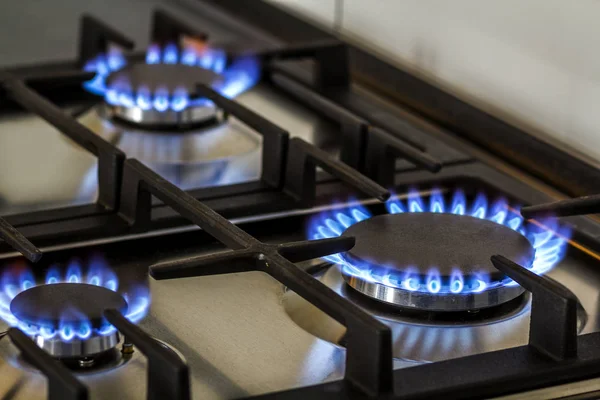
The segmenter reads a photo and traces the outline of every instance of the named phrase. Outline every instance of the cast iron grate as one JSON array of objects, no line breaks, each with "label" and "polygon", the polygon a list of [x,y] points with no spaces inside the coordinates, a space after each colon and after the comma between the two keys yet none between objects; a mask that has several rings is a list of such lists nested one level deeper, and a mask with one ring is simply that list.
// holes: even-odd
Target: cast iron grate
[{"label": "cast iron grate", "polygon": [[4,219],[0,217],[0,239],[4,240],[7,244],[19,252],[32,262],[37,262],[42,256],[42,252],[15,228]]},{"label": "cast iron grate", "polygon": [[549,216],[547,215],[562,217],[582,215],[592,214],[596,214],[600,213],[600,194],[564,200],[543,204],[524,207],[521,211],[522,215],[527,218],[535,218]]},{"label": "cast iron grate", "polygon": [[269,77],[276,86],[300,101],[305,105],[338,124],[343,138],[340,158],[347,164],[386,187],[392,186],[394,182],[395,168],[396,159],[404,159],[428,171],[435,173],[441,169],[441,163],[426,152],[424,147],[414,143],[397,132],[391,133],[374,123],[366,120],[337,104],[313,89],[275,70]]},{"label": "cast iron grate", "polygon": [[[577,300],[574,294],[564,286],[548,277],[537,275],[499,254],[490,258],[495,267],[516,281],[532,294],[531,323],[529,345],[481,354],[393,371],[393,390],[378,394],[380,399],[427,399],[442,398],[465,399],[487,398],[596,376],[600,371],[600,334],[594,333],[577,337]],[[303,399],[307,398],[326,399],[347,399],[364,398],[352,388],[342,382],[332,382],[324,384],[254,397],[262,399]]]},{"label": "cast iron grate", "polygon": [[[190,192],[201,200],[219,197],[230,199],[219,210],[231,217],[259,214],[272,209],[275,202],[283,209],[312,206],[320,193],[317,169],[321,168],[336,178],[370,197],[381,198],[386,192],[367,177],[386,187],[393,179],[393,174],[385,170],[399,156],[410,160],[432,171],[438,171],[440,164],[420,149],[414,147],[338,107],[333,113],[342,115],[348,121],[342,125],[340,142],[342,146],[341,161],[299,138],[291,138],[289,132],[234,100],[228,99],[208,87],[199,85],[197,95],[210,98],[218,107],[224,119],[232,115],[263,137],[262,172],[259,181],[207,190],[199,189]],[[63,69],[56,67],[49,72],[22,71],[4,75],[3,87],[8,99],[39,115],[99,158],[98,176],[99,196],[96,206],[71,207],[59,210],[44,210],[31,215],[11,215],[7,220],[29,238],[44,243],[62,241],[76,233],[79,237],[92,238],[128,233],[130,228],[119,218],[124,154],[67,115],[44,93],[37,92],[37,86],[47,88],[56,85],[75,84],[80,92],[86,92],[81,87],[82,82],[90,78],[89,73],[72,73],[75,67],[100,54],[107,54],[113,44],[131,50],[135,44],[122,33],[91,16],[86,15],[81,18],[78,61],[64,65]],[[316,73],[323,85],[342,89],[348,85],[346,48],[340,41],[327,41],[263,51],[255,54],[264,64],[264,83],[269,84],[270,64],[278,60],[298,60],[307,58],[315,61]],[[153,17],[152,39],[161,42],[171,42],[190,37],[203,41],[208,40],[208,34],[198,31],[161,10],[156,10]],[[149,229],[181,223],[181,219],[171,212],[173,222],[163,220],[146,224],[143,229]],[[379,166],[374,170],[364,168],[366,159],[377,159]],[[247,205],[240,200],[250,193],[255,198]],[[136,233],[142,229],[142,224],[136,224]],[[159,203],[152,206],[166,208]],[[367,147],[366,136],[371,138]]]},{"label": "cast iron grate", "polygon": [[124,181],[130,190],[124,194],[121,211],[124,218],[133,226],[149,218],[149,203],[151,193],[234,251],[213,255],[188,258],[150,267],[151,275],[157,279],[169,279],[210,274],[257,270],[267,273],[318,307],[348,328],[346,371],[346,380],[364,392],[372,395],[390,390],[392,365],[391,350],[391,334],[390,329],[348,300],[340,296],[293,263],[349,249],[354,245],[354,239],[349,237],[332,240],[304,241],[278,245],[265,244],[251,236],[188,194],[162,179],[155,173],[136,160],[127,160]]}]

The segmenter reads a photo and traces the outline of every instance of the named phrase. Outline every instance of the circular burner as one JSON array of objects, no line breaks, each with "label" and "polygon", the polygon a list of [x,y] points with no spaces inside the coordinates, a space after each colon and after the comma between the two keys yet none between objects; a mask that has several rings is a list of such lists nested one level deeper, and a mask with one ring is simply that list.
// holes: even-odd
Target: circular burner
[{"label": "circular burner", "polygon": [[[392,335],[392,353],[395,361],[424,362],[434,362],[527,345],[529,338],[529,332],[531,313],[531,297],[528,292],[500,306],[473,312],[444,313],[434,312],[422,312],[405,308],[396,307],[370,299],[348,286],[342,277],[339,268],[333,267],[314,277],[341,296],[355,303],[365,311],[389,327]],[[344,345],[347,328],[293,291],[283,289],[282,304],[288,316],[300,327],[316,337],[337,345]],[[577,313],[577,330],[580,334],[584,328],[588,327],[586,310],[579,303]]]},{"label": "circular burner", "polygon": [[105,95],[109,104],[111,96],[119,98],[114,103],[119,105],[106,104],[104,110],[107,117],[111,117],[149,128],[161,128],[204,124],[216,118],[216,109],[213,104],[205,101],[194,103],[190,101],[196,93],[196,85],[201,84],[212,86],[222,81],[221,76],[215,72],[195,66],[180,64],[155,64],[136,63],[127,66],[110,74],[106,79],[106,84],[109,89]]},{"label": "circular burner", "polygon": [[121,295],[103,287],[81,283],[59,283],[35,286],[18,294],[10,303],[10,310],[21,322],[40,327],[40,333],[32,338],[41,348],[57,358],[86,357],[101,353],[115,346],[119,340],[118,333],[113,329],[107,329],[106,334],[100,332],[107,326],[102,313],[106,309],[113,308],[125,313],[128,307],[127,303]]},{"label": "circular burner", "polygon": [[531,266],[536,251],[525,237],[509,228],[491,221],[463,215],[431,213],[403,213],[376,216],[351,225],[342,235],[356,237],[356,246],[344,255],[345,259],[360,270],[368,269],[371,275],[380,277],[379,281],[390,283],[386,285],[365,278],[359,274],[353,274],[344,268],[344,278],[349,285],[360,292],[381,301],[400,306],[429,311],[459,311],[480,309],[497,305],[515,298],[523,293],[524,289],[517,285],[505,285],[510,281],[491,264],[490,257],[495,254],[501,254],[525,266]]},{"label": "circular burner", "polygon": [[113,308],[125,313],[127,309],[127,304],[125,300],[120,294],[103,287],[82,283],[59,283],[35,286],[20,293],[13,299],[10,305],[11,312],[20,320],[35,325],[58,329],[61,323],[78,323],[82,321],[90,321],[93,328],[99,328],[104,319],[103,314],[105,309]]},{"label": "circular burner", "polygon": [[58,336],[51,338],[47,338],[41,335],[37,335],[32,338],[37,345],[55,358],[80,360],[86,362],[94,362],[94,357],[104,353],[114,348],[119,342],[119,334],[115,331],[105,335],[92,336],[84,340],[78,339],[74,339],[70,341],[65,341]]}]

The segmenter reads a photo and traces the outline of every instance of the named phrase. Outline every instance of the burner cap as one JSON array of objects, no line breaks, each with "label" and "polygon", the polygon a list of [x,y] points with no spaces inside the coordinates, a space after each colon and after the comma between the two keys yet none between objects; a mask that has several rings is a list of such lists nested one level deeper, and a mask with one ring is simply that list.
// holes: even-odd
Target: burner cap
[{"label": "burner cap", "polygon": [[204,102],[196,105],[190,104],[190,100],[195,96],[197,84],[204,84],[211,87],[223,80],[220,75],[210,70],[183,64],[155,64],[135,63],[111,73],[106,79],[108,103],[111,96],[128,96],[128,101],[119,101],[117,106],[106,104],[105,111],[107,115],[131,123],[149,128],[163,128],[177,126],[202,124],[215,118],[216,108],[210,103]]},{"label": "burner cap", "polygon": [[79,283],[59,283],[35,286],[20,293],[13,299],[10,305],[11,312],[20,320],[35,325],[51,327],[57,329],[61,322],[75,324],[84,320],[90,321],[93,328],[99,328],[104,319],[103,314],[105,309],[113,308],[125,313],[127,309],[127,303],[121,295],[106,288],[89,284]]},{"label": "burner cap", "polygon": [[[10,303],[10,310],[20,321],[40,327],[40,333],[32,337],[36,344],[53,356],[59,358],[73,358],[82,359],[106,352],[116,346],[119,341],[119,336],[116,330],[110,328],[106,334],[94,334],[92,329],[96,330],[101,329],[104,320],[103,313],[105,309],[113,308],[125,313],[128,307],[127,303],[121,295],[106,288],[82,283],[59,283],[35,286],[18,294]],[[87,326],[83,337],[80,331],[76,333],[77,327]],[[47,334],[41,333],[42,327]]]},{"label": "burner cap", "polygon": [[[523,293],[524,289],[517,285],[489,284],[482,286],[481,277],[490,283],[498,283],[507,278],[491,264],[490,257],[495,254],[501,254],[526,266],[530,266],[534,259],[535,252],[529,241],[516,231],[494,222],[469,216],[435,213],[401,213],[376,216],[351,225],[342,235],[356,237],[356,246],[343,256],[350,263],[360,269],[370,269],[372,275],[384,277],[393,284],[387,285],[346,272],[343,276],[351,287],[375,299],[400,306],[433,311],[460,311],[484,308],[504,303]],[[425,283],[425,290],[421,290],[421,283]]]},{"label": "burner cap", "polygon": [[134,63],[112,73],[108,76],[106,82],[108,87],[117,86],[122,82],[128,82],[131,88],[132,92],[136,93],[140,88],[144,87],[148,88],[151,93],[155,93],[160,89],[165,89],[170,93],[174,93],[177,89],[182,89],[190,96],[196,92],[196,85],[201,84],[212,85],[221,80],[220,75],[210,70],[193,66],[182,64],[156,64]]}]

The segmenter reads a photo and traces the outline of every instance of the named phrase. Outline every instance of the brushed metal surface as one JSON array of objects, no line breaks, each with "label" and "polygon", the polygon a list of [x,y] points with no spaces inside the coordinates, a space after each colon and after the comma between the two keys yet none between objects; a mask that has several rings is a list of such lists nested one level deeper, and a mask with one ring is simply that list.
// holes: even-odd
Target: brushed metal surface
[{"label": "brushed metal surface", "polygon": [[[79,204],[85,204],[95,202],[97,185],[97,163],[94,156],[81,149],[40,118],[32,115],[13,115],[0,118],[3,133],[0,137],[0,170],[12,172],[2,174],[0,181],[0,215],[5,215]],[[152,168],[185,189],[229,184],[255,180],[260,175],[262,150],[260,145],[262,137],[237,119],[231,117],[229,123],[193,134],[146,133],[100,121],[95,109],[81,117],[81,122],[125,151],[129,157],[135,157],[147,163]],[[239,102],[290,132],[290,136],[302,138],[333,154],[338,154],[339,132],[334,125],[282,94],[274,91],[265,85],[259,85],[236,98]]]},{"label": "brushed metal surface", "polygon": [[[529,330],[530,306],[529,299],[506,313],[488,317],[484,319],[471,318],[454,321],[446,319],[439,321],[426,320],[390,307],[383,308],[346,285],[339,268],[335,266],[326,270],[319,278],[324,283],[340,294],[356,302],[391,328],[393,337],[393,355],[398,359],[416,362],[432,362],[524,345],[528,344]],[[343,326],[292,292],[287,291],[284,297],[283,304],[290,317],[307,331],[332,343],[339,343],[347,330]],[[577,294],[581,303],[578,324],[579,333],[586,333],[598,330],[596,316],[598,307],[596,300],[598,289],[583,288],[588,284],[570,272],[582,265],[567,259],[548,275],[558,280]],[[598,277],[593,279],[598,282]]]},{"label": "brushed metal surface", "polygon": [[[161,281],[148,280],[152,300],[149,315],[140,324],[147,333],[165,342],[182,353],[190,366],[193,399],[236,398],[293,388],[341,378],[344,371],[345,349],[337,344],[344,333],[344,328],[311,306],[270,277],[260,272],[243,273]],[[517,307],[512,314],[466,326],[404,319],[375,307],[369,308],[393,329],[395,368],[404,368],[427,362],[527,344],[529,323],[529,306],[526,302],[522,308]],[[589,318],[581,320],[580,328],[582,333],[598,331],[598,301],[600,278],[589,266],[592,260],[571,249],[567,256],[549,275],[576,293]],[[79,374],[80,379],[90,388],[92,398],[144,399],[146,384],[146,359],[137,351],[132,359],[114,368],[94,373]],[[37,372],[20,366],[16,348],[5,338],[0,341],[0,370],[5,372],[0,383],[0,395],[10,392],[14,399],[45,399],[46,381]],[[336,268],[329,268],[321,278],[324,282],[340,291],[344,296],[359,295],[344,289],[342,276]],[[144,261],[126,266],[126,272],[144,277],[148,265]],[[300,265],[305,267],[322,263],[316,260]],[[7,327],[0,324],[0,331]]]},{"label": "brushed metal surface", "polygon": [[[248,273],[166,281],[150,281],[152,304],[150,314],[141,324],[146,332],[162,340],[180,351],[190,365],[193,398],[202,399],[233,398],[311,384],[342,377],[345,354],[343,349],[316,338],[303,330],[287,317],[281,303],[284,290],[280,284],[265,274],[253,272]],[[142,356],[114,369],[94,374],[79,374],[79,378],[91,389],[91,398],[145,399],[146,361]],[[11,379],[0,379],[0,393],[6,393],[19,381],[19,387],[13,399],[45,399],[46,389],[45,379],[36,372],[21,369],[18,373],[9,369],[15,368],[15,349],[6,338],[0,342],[0,355]]]},{"label": "brushed metal surface", "polygon": [[[321,278],[322,282],[340,294],[353,300],[376,316],[392,330],[394,358],[421,363],[438,361],[527,344],[528,338],[530,304],[528,300],[507,314],[479,321],[470,319],[465,323],[439,322],[430,322],[413,317],[399,311],[395,312],[373,306],[361,293],[356,293],[345,284],[338,267],[331,267]],[[343,326],[292,292],[288,292],[284,298],[284,306],[292,319],[309,332],[332,343],[339,343],[347,331]]]},{"label": "brushed metal surface", "polygon": [[[302,299],[262,272],[236,274],[163,281],[150,280],[152,303],[149,316],[140,324],[148,333],[162,340],[182,353],[190,366],[193,398],[202,399],[234,398],[287,389],[342,378],[344,370],[345,351],[343,347],[327,341],[334,335],[336,342],[345,330],[313,307],[306,307]],[[393,329],[395,368],[409,367],[420,363],[520,345],[527,343],[529,308],[528,303],[507,318],[469,326],[434,326],[416,322],[399,324],[385,314],[380,318]],[[93,398],[145,399],[146,359],[137,351],[135,357],[112,370],[77,375],[89,388]],[[0,370],[6,371],[0,383],[0,393],[12,392],[14,399],[46,399],[46,380],[36,372],[18,365],[16,350],[6,338],[0,341]],[[332,267],[322,279],[329,285],[343,282],[338,271]],[[304,314],[304,320],[313,322],[314,328],[298,325],[298,314]],[[581,331],[590,331],[591,318]],[[569,279],[562,283],[573,285],[580,282]],[[585,308],[590,301],[583,301]]]},{"label": "brushed metal surface", "polygon": [[91,111],[80,117],[80,122],[128,154],[128,156],[150,164],[161,165],[190,165],[207,164],[221,160],[230,160],[247,154],[258,149],[260,144],[260,136],[237,121],[217,123],[205,128],[201,128],[180,132],[176,130],[154,131],[146,131],[142,128],[136,128],[103,118],[105,109],[103,105]]},{"label": "brushed metal surface", "polygon": [[[152,303],[150,314],[141,324],[146,331],[177,347],[185,355],[192,372],[192,394],[195,399],[231,398],[318,383],[343,376],[344,349],[310,334],[288,317],[287,300],[294,296],[272,279],[262,273],[245,273],[150,283]],[[78,197],[81,182],[95,162],[94,156],[75,148],[42,120],[28,116],[16,116],[1,120],[4,132],[0,137],[0,170],[12,172],[0,178],[0,214],[5,214],[93,201],[93,194],[88,197]],[[69,0],[50,5],[56,10],[50,15],[41,3],[33,7],[24,7],[18,2],[12,2],[21,12],[0,14],[3,25],[18,37],[27,38],[21,52],[15,53],[14,40],[0,41],[0,46],[7,49],[1,63],[7,65],[25,61],[75,57],[76,46],[64,46],[76,37],[77,18],[84,10],[95,14],[132,35],[139,45],[145,45],[153,1],[119,2],[84,2]],[[240,96],[240,101],[299,136],[312,141],[317,130],[324,146],[335,139],[335,129],[310,112],[278,94],[253,90]],[[146,399],[146,359],[137,351],[129,361],[112,370],[79,375],[90,390],[90,398]],[[0,342],[0,396],[15,399],[46,399],[47,384],[43,376],[14,362],[18,354],[5,336]],[[600,278],[589,266],[591,261],[584,257],[580,260],[564,262],[549,274],[575,292],[589,315],[582,333],[599,331],[598,314]],[[596,379],[507,397],[503,399],[547,399],[600,390],[600,380]],[[526,341],[525,324],[521,323],[519,330],[499,333],[484,343],[466,346],[471,349],[517,345]],[[424,337],[414,336],[411,340],[418,343],[433,342],[452,333],[452,328],[440,328],[434,336],[423,326]],[[25,25],[20,22],[33,13],[41,21],[52,15],[53,29],[48,32],[46,24]],[[201,20],[212,34],[215,29],[219,38],[238,37],[207,20]],[[196,23],[198,15],[191,15],[172,5],[169,9],[185,20]],[[410,336],[395,335],[395,344],[411,345]],[[395,360],[395,368],[408,367],[415,363]],[[39,39],[50,32],[53,36],[50,45]],[[134,23],[130,19],[131,12],[138,13]],[[188,3],[201,4],[196,0],[189,0]],[[453,355],[447,351],[438,354]],[[0,331],[7,326],[0,324]]]},{"label": "brushed metal surface", "polygon": [[[138,159],[170,181],[183,189],[189,189],[238,183],[257,179],[260,175],[261,157],[261,139],[259,135],[237,121],[233,121],[214,125],[207,128],[183,132],[171,131],[146,131],[123,125],[103,118],[104,107],[103,105],[81,116],[80,122],[126,153],[128,157]],[[92,168],[89,172],[92,179],[85,179],[79,194],[87,198],[93,198],[97,195],[96,168]]]}]

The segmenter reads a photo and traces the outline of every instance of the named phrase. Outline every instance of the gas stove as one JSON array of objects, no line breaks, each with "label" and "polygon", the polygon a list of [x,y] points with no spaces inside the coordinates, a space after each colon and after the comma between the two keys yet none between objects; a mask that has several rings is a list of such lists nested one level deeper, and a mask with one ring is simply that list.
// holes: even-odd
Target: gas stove
[{"label": "gas stove", "polygon": [[280,399],[567,398],[597,398],[600,390],[600,330],[598,324],[600,224],[588,214],[598,211],[598,196],[563,200],[594,193],[600,172],[569,154],[492,117],[417,78],[270,5],[258,1],[222,0],[135,4],[130,21],[99,6],[85,16],[78,1],[62,18],[69,41],[79,34],[78,53],[61,60],[23,65],[17,54],[0,72],[1,152],[0,219],[0,366],[3,376],[0,393],[15,399],[165,399],[276,398]]}]

